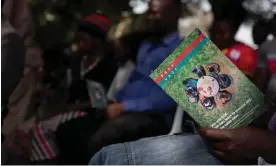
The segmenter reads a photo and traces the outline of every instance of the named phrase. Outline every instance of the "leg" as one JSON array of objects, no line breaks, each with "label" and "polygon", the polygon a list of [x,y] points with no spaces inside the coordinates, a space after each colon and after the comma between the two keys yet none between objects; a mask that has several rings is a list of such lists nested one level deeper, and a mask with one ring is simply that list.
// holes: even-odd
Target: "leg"
[{"label": "leg", "polygon": [[[88,115],[75,119],[74,119],[59,126],[56,132],[56,139],[58,147],[59,148],[61,153],[59,157],[58,158],[58,164],[65,165],[72,165],[87,164],[87,162],[84,158],[87,147],[87,143],[91,135],[95,133],[99,128],[104,121],[104,117],[98,116],[94,113],[90,112]],[[95,111],[93,110],[88,110],[91,111]]]},{"label": "leg", "polygon": [[136,141],[108,146],[104,148],[95,155],[92,158],[89,164],[94,165],[158,165],[216,165],[221,164],[216,158],[209,153],[207,148],[201,138],[197,135],[175,135],[173,136],[164,136]]},{"label": "leg", "polygon": [[88,161],[95,153],[105,146],[117,143],[136,140],[145,137],[149,137],[166,134],[169,132],[168,128],[161,114],[154,114],[132,113],[126,113],[121,115],[115,119],[107,122],[90,138],[88,146],[88,150],[87,157]]}]

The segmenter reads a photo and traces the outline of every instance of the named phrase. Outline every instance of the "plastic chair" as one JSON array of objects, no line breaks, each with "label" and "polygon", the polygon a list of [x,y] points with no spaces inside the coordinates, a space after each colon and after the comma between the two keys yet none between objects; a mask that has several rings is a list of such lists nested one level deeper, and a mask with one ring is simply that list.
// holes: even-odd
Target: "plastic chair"
[{"label": "plastic chair", "polygon": [[[184,111],[179,105],[176,110],[176,113],[175,114],[173,123],[172,128],[169,134],[170,135],[172,135],[182,133],[182,131],[183,119]],[[113,96],[115,91],[113,90],[114,86],[114,84],[120,75],[126,75],[125,70],[118,70],[109,89],[108,93],[108,97]],[[132,68],[129,69],[131,70],[127,72],[131,72]],[[122,84],[125,84],[125,82],[122,82]]]},{"label": "plastic chair", "polygon": [[176,113],[175,114],[173,123],[172,128],[169,134],[170,135],[178,134],[184,132],[182,131],[183,119],[184,111],[179,105],[176,110]]}]

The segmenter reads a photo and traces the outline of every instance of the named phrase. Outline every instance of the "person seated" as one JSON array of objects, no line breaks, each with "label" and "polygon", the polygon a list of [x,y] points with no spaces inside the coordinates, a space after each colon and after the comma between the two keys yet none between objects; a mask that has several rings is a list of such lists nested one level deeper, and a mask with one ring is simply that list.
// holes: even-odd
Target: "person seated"
[{"label": "person seated", "polygon": [[132,32],[132,33],[124,35],[118,39],[115,39],[113,42],[116,62],[118,66],[118,70],[116,75],[113,80],[112,83],[109,88],[107,94],[108,98],[112,99],[115,93],[121,89],[125,84],[127,82],[130,75],[133,71],[135,67],[136,57],[137,54],[139,49],[140,44],[145,40],[147,36],[147,32]]},{"label": "person seated", "polygon": [[[96,13],[92,13],[92,14],[80,21],[78,25],[78,30],[76,36],[79,41],[79,48],[77,53],[72,56],[71,63],[71,67],[72,81],[69,90],[70,96],[69,101],[74,103],[79,100],[78,97],[83,98],[82,94],[76,91],[78,88],[85,89],[84,91],[87,92],[86,80],[92,80],[97,82],[103,85],[104,89],[107,89],[110,85],[116,72],[117,68],[116,64],[114,62],[114,57],[106,54],[110,52],[106,39],[108,30],[111,25],[111,21],[105,16],[101,14]],[[90,108],[90,100],[84,101],[82,99],[82,102],[77,104],[81,109],[86,108]]]},{"label": "person seated", "polygon": [[101,83],[105,89],[108,89],[115,75],[117,70],[117,65],[113,62],[115,61],[114,56],[109,52],[111,52],[106,39],[108,30],[111,26],[111,22],[105,15],[97,13],[92,13],[79,22],[77,29],[76,35],[76,39],[79,41],[78,46],[78,51],[72,55],[71,63],[72,83],[72,89],[75,83],[77,85],[80,80],[85,80],[89,79]]},{"label": "person seated", "polygon": [[219,74],[220,70],[220,66],[218,64],[214,63],[209,63],[211,64],[207,64],[206,67],[208,72],[213,76],[217,76]]},{"label": "person seated", "polygon": [[[44,85],[46,85],[43,91],[40,91],[40,96],[46,100],[41,100],[41,98],[37,97],[38,103],[43,103],[37,114],[17,129],[15,133],[16,137],[10,140],[12,144],[9,144],[13,150],[14,156],[21,156],[33,164],[57,163],[62,164],[66,164],[76,162],[75,164],[81,164],[82,152],[87,146],[89,135],[97,130],[105,119],[104,111],[99,111],[108,104],[102,85],[93,80],[85,80],[77,79],[74,83],[70,90],[71,96],[71,100],[67,101],[66,90],[62,84],[62,79],[66,72],[58,72],[62,67],[58,58],[49,58],[45,66],[46,72]],[[98,54],[103,52],[104,47],[103,47],[107,30],[108,29],[101,29],[97,21],[92,19],[98,19],[106,21],[107,18],[103,16],[94,14],[87,20],[91,22],[82,23],[90,25],[92,29],[86,29],[88,36],[81,35],[82,43],[86,46],[87,43],[94,43],[93,51],[87,50],[87,53],[93,54],[89,57],[96,58],[103,58],[98,56]],[[102,63],[96,61],[93,66],[89,71],[95,70],[99,70],[98,65]],[[99,79],[95,73],[95,79],[101,80],[101,76]],[[71,156],[74,156],[78,159],[72,160]],[[89,49],[92,45],[88,45],[85,49]],[[93,34],[93,37],[89,37],[89,34]],[[16,162],[10,161],[10,165]],[[84,75],[85,78],[91,78],[88,76]],[[57,63],[53,67],[53,62]]]},{"label": "person seated", "polygon": [[[237,165],[252,164],[258,165],[276,164],[276,119],[275,106],[271,106],[269,110],[256,120],[250,125],[244,127],[233,129],[199,128],[199,136],[197,131],[190,133],[186,133],[182,135],[170,135],[162,137],[158,137],[113,145],[105,147],[91,158],[89,165],[122,165],[192,165],[206,165],[237,164]],[[131,152],[129,149],[130,146]]]},{"label": "person seated", "polygon": [[267,95],[271,100],[276,101],[276,88],[275,84],[276,80],[276,46],[275,48],[276,40],[276,15],[268,22],[269,31],[273,36],[274,37],[272,40],[264,42],[260,47],[258,51],[258,58],[257,69],[255,74],[257,87],[259,87],[263,92],[267,92]]},{"label": "person seated", "polygon": [[208,97],[204,97],[201,102],[202,106],[208,110],[212,110],[216,107],[216,103],[215,102],[214,97],[210,97],[206,98]]},{"label": "person seated", "polygon": [[149,77],[150,73],[179,45],[181,41],[178,30],[178,19],[181,13],[181,0],[151,0],[149,3],[148,19],[150,36],[141,45],[139,49],[134,70],[130,76],[125,86],[115,94],[114,99],[116,102],[107,106],[107,115],[109,119],[91,138],[89,142],[87,157],[89,162],[90,157],[103,147],[111,144],[133,140],[145,137],[148,137],[165,134],[169,132],[169,125],[172,125],[173,113],[169,111],[171,110],[175,111],[176,103],[159,87]]},{"label": "person seated", "polygon": [[221,91],[218,93],[218,99],[221,100],[222,104],[227,104],[230,100],[231,102],[232,96],[232,94],[225,90]]},{"label": "person seated", "polygon": [[257,55],[256,51],[252,48],[244,44],[245,43],[237,42],[235,39],[235,35],[238,30],[240,23],[237,23],[227,18],[223,18],[225,19],[219,19],[214,21],[213,26],[212,26],[210,31],[211,39],[226,56],[231,62],[235,64],[237,68],[243,72],[244,74],[250,78],[253,78],[257,63]]},{"label": "person seated", "polygon": [[192,73],[196,74],[196,76],[200,78],[201,77],[205,76],[206,74],[206,73],[205,69],[201,66],[196,66],[192,69]]}]

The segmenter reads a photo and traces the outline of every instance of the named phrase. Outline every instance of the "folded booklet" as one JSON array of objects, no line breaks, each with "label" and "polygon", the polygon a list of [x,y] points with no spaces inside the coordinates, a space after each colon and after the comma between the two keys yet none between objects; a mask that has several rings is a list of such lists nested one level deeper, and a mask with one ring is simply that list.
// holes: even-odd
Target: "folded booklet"
[{"label": "folded booklet", "polygon": [[235,128],[247,125],[253,121],[265,111],[267,106],[264,94],[219,50],[214,43],[207,38],[199,29],[195,29],[151,74],[150,77],[170,96],[201,126],[216,128]]}]

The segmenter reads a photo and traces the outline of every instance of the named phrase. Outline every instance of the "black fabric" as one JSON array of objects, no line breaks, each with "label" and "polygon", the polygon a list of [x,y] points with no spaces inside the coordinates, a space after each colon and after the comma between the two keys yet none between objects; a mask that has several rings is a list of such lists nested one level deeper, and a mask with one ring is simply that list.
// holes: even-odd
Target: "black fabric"
[{"label": "black fabric", "polygon": [[150,137],[167,134],[170,131],[165,121],[163,114],[159,113],[134,113],[125,113],[121,115],[113,120],[108,121],[102,125],[100,129],[92,136],[90,138],[88,144],[88,151],[86,157],[88,162],[92,156],[102,148],[109,145],[117,143],[121,143],[136,140],[141,138]]},{"label": "black fabric", "polygon": [[60,125],[57,130],[56,133],[56,139],[59,150],[60,149],[61,153],[58,157],[57,162],[58,165],[77,165],[81,164],[86,165],[84,158],[84,152],[87,151],[87,143],[89,139],[90,136],[97,131],[101,125],[105,120],[105,117],[103,113],[95,112],[94,111],[96,110],[89,110],[89,114],[86,116],[75,119]]},{"label": "black fabric", "polygon": [[132,141],[142,138],[147,137],[151,137],[166,134],[170,131],[166,123],[164,117],[161,113],[136,113],[125,113],[121,115],[113,120],[108,121],[102,125],[100,129],[92,136],[90,137],[88,146],[87,161],[98,151],[105,146],[117,143]]},{"label": "black fabric", "polygon": [[[102,84],[105,89],[107,90],[110,86],[117,71],[118,67],[115,61],[115,58],[112,53],[112,49],[111,51],[110,48],[106,48],[105,50],[105,54],[104,56],[94,69],[85,75],[85,78],[88,79],[95,81]],[[80,65],[82,56],[77,53],[72,55],[71,63],[72,75],[73,84],[75,84],[81,79],[80,76],[80,70],[81,66]]]},{"label": "black fabric", "polygon": [[162,114],[156,113],[124,113],[113,120],[109,120],[102,124],[103,117],[96,120],[95,117],[86,117],[73,120],[59,127],[57,132],[57,136],[58,144],[62,152],[59,160],[59,164],[87,164],[92,156],[99,150],[105,146],[113,144],[136,140],[145,137],[149,137],[167,134],[169,130],[168,126],[167,126]]},{"label": "black fabric", "polygon": [[77,100],[80,101],[87,101],[89,100],[89,96],[87,87],[86,82],[85,80],[79,80],[72,82],[72,83],[69,88],[69,102],[75,103]]},{"label": "black fabric", "polygon": [[85,78],[88,79],[101,83],[105,89],[108,89],[110,86],[116,73],[118,68],[116,64],[114,56],[109,55],[111,54],[106,54],[97,66],[91,71],[85,75]]},{"label": "black fabric", "polygon": [[11,33],[6,35],[2,36],[1,41],[1,75],[2,79],[1,86],[2,91],[1,92],[1,101],[2,103],[7,102],[10,96],[20,81],[23,75],[24,65],[25,54],[25,50],[23,42],[20,37],[20,36],[15,33]]}]

